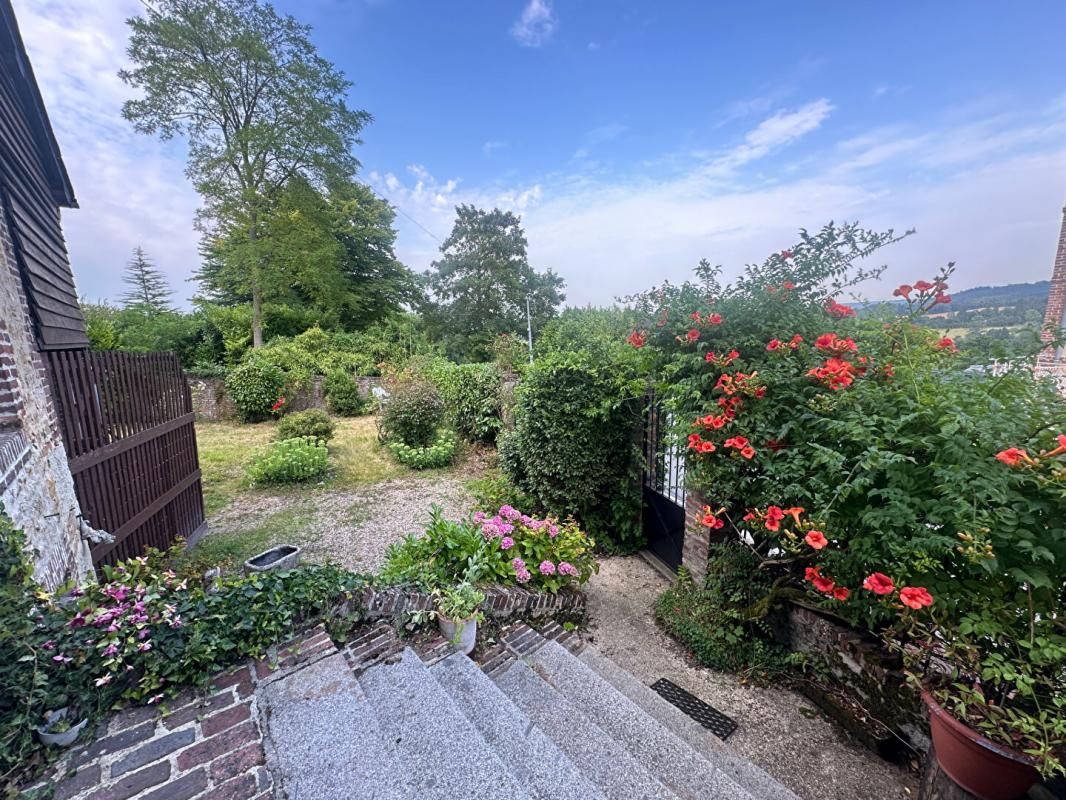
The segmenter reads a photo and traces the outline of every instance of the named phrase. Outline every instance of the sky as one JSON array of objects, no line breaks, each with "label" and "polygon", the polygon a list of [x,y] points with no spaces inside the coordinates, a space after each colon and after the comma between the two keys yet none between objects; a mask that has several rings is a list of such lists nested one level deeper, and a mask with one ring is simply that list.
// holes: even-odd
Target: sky
[{"label": "sky", "polygon": [[[799,229],[856,219],[873,228],[917,229],[919,234],[880,253],[878,262],[889,265],[883,283],[861,287],[864,299],[886,298],[897,283],[931,276],[948,260],[958,263],[952,289],[1049,278],[1066,194],[1066,2],[1027,0],[1023,8],[980,0],[857,4],[850,0],[724,2],[593,0],[278,0],[275,7],[311,26],[313,42],[353,83],[348,103],[374,116],[357,149],[362,179],[399,209],[397,255],[414,270],[426,270],[450,231],[459,202],[513,210],[524,219],[531,265],[563,276],[570,305],[603,304],[661,282],[684,280],[701,257],[723,265],[727,277],[796,241]],[[62,214],[78,287],[83,300],[115,299],[130,251],[140,244],[171,280],[183,304],[197,291],[189,278],[199,261],[193,220],[199,200],[183,173],[187,146],[136,134],[119,112],[130,91],[116,76],[125,61],[126,18],[139,12],[138,0],[12,0],[23,36],[81,207]]]}]

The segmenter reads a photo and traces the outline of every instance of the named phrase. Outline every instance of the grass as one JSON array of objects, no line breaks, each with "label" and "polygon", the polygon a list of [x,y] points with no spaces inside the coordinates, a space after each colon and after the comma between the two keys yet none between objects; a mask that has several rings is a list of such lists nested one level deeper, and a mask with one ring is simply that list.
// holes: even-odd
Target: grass
[{"label": "grass", "polygon": [[304,538],[299,534],[315,515],[311,502],[305,501],[292,507],[259,518],[255,526],[241,529],[237,531],[213,532],[201,539],[195,547],[187,552],[187,557],[196,559],[196,563],[205,567],[220,565],[228,572],[239,568],[245,560],[278,544],[301,544]]},{"label": "grass", "polygon": [[[282,495],[306,491],[306,487],[278,487],[254,490],[249,487],[245,472],[252,459],[275,438],[276,422],[243,425],[233,422],[197,422],[196,427],[200,463],[203,476],[205,511],[209,516],[221,510],[241,494],[255,492],[263,494]],[[406,468],[396,462],[379,442],[373,417],[339,418],[335,435],[329,444],[331,468],[327,482],[330,488],[341,489],[384,481],[409,472]]]}]

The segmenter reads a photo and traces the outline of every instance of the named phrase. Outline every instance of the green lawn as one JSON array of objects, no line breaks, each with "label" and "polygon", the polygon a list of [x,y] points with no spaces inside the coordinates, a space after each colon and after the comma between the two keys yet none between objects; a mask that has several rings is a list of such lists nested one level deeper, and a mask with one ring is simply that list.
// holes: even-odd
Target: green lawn
[{"label": "green lawn", "polygon": [[[209,516],[221,510],[239,495],[253,492],[275,496],[306,492],[307,487],[275,487],[253,490],[248,485],[245,472],[252,459],[274,439],[276,423],[270,422],[248,425],[231,422],[197,422],[196,427],[206,512]],[[378,441],[373,416],[337,419],[337,431],[329,446],[332,467],[326,481],[329,487],[340,489],[387,480],[407,472],[406,468],[398,464]]]}]

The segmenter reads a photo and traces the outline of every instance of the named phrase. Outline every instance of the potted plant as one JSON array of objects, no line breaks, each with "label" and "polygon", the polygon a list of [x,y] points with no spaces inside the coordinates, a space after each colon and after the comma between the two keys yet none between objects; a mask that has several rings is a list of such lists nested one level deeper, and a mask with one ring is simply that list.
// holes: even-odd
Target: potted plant
[{"label": "potted plant", "polygon": [[75,742],[88,720],[83,718],[75,724],[71,721],[78,716],[70,713],[68,706],[51,711],[46,712],[43,724],[35,729],[39,739],[43,744],[59,747],[67,747]]},{"label": "potted plant", "polygon": [[483,616],[478,609],[486,597],[469,582],[464,582],[452,587],[435,591],[436,613],[439,627],[443,635],[462,653],[469,654],[474,648],[476,641],[477,623]]}]

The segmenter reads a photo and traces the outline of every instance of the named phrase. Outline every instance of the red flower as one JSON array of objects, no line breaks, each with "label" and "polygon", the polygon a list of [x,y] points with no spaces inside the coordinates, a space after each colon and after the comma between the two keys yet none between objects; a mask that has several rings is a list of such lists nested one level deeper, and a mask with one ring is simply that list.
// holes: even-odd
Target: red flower
[{"label": "red flower", "polygon": [[691,319],[698,323],[701,321],[701,317],[699,312],[695,311],[690,315],[690,319]]},{"label": "red flower", "polygon": [[806,510],[801,507],[791,507],[784,510],[784,513],[792,517],[794,521],[795,525],[799,526],[801,524],[800,519],[800,515]]},{"label": "red flower", "polygon": [[755,456],[756,452],[754,448],[749,445],[742,448],[740,451],[741,454],[745,459],[750,460]]},{"label": "red flower", "polygon": [[827,301],[825,308],[828,314],[838,319],[855,316],[856,314],[855,310],[848,306],[841,304],[831,299]]},{"label": "red flower", "polygon": [[690,449],[694,449],[698,448],[702,440],[698,433],[693,433],[688,436],[688,446]]},{"label": "red flower", "polygon": [[767,390],[766,387],[759,387],[754,391],[753,396],[756,398],[761,398],[765,396]]},{"label": "red flower", "polygon": [[709,506],[704,506],[703,511],[702,524],[712,529],[720,529],[724,527],[724,520],[720,519],[714,514]]},{"label": "red flower", "polygon": [[782,342],[778,339],[775,338],[770,340],[766,347],[767,350],[772,352],[778,350],[782,346]]},{"label": "red flower", "polygon": [[768,439],[765,446],[773,452],[778,452],[786,448],[787,446],[786,442],[778,439]]},{"label": "red flower", "polygon": [[796,285],[793,282],[785,280],[782,285],[782,289],[789,291],[795,288]]},{"label": "red flower", "polygon": [[706,323],[712,325],[721,325],[723,320],[720,314],[716,313],[711,313],[705,320]]},{"label": "red flower", "polygon": [[689,330],[686,337],[688,342],[692,343],[698,340],[700,335],[699,330],[694,328]]},{"label": "red flower", "polygon": [[900,600],[906,606],[912,609],[917,610],[933,604],[933,598],[927,590],[923,587],[905,587],[900,590]]},{"label": "red flower", "polygon": [[1059,434],[1056,438],[1059,447],[1066,448],[1066,434]]},{"label": "red flower", "polygon": [[850,591],[847,587],[839,586],[833,590],[832,594],[833,598],[839,601],[846,601],[850,595]]},{"label": "red flower", "polygon": [[728,439],[724,442],[724,446],[738,449],[742,449],[749,445],[749,440],[743,436],[736,436]]},{"label": "red flower", "polygon": [[1066,435],[1061,434],[1056,437],[1056,439],[1058,446],[1054,449],[1045,454],[1045,457],[1053,457],[1061,454],[1066,453]]},{"label": "red flower", "polygon": [[780,507],[772,505],[767,508],[764,524],[767,530],[776,531],[780,530],[780,521],[784,519],[785,513]]},{"label": "red flower", "polygon": [[283,396],[277,399],[271,408],[272,412],[278,412],[284,405],[286,401]]},{"label": "red flower", "polygon": [[935,297],[933,305],[942,304],[949,304],[951,301],[951,296],[943,292],[939,292]]},{"label": "red flower", "polygon": [[909,300],[909,296],[914,287],[907,284],[903,284],[893,291],[893,296],[902,297]]},{"label": "red flower", "polygon": [[957,348],[951,337],[943,337],[937,341],[936,348],[943,350],[946,350],[952,353],[957,353]]},{"label": "red flower", "polygon": [[918,280],[913,288],[923,293],[931,290],[936,288],[935,284],[930,283],[923,280]]},{"label": "red flower", "polygon": [[1026,450],[1020,448],[1012,447],[1004,450],[996,454],[995,458],[1008,466],[1017,466],[1019,462],[1031,460]]},{"label": "red flower", "polygon": [[828,545],[828,541],[824,534],[820,531],[812,530],[805,535],[805,542],[811,547],[816,550],[822,549]]},{"label": "red flower", "polygon": [[888,378],[894,377],[895,374],[894,369],[894,365],[890,363],[886,363],[882,368],[882,372],[885,377]]},{"label": "red flower", "polygon": [[812,580],[812,582],[815,588],[819,591],[825,593],[832,593],[835,588],[835,582],[829,578],[819,575]]},{"label": "red flower", "polygon": [[792,259],[793,255],[792,251],[788,249],[781,251],[781,258],[785,260]]},{"label": "red flower", "polygon": [[804,341],[803,337],[799,334],[795,334],[789,342],[789,347],[794,350],[798,348],[799,344]]},{"label": "red flower", "polygon": [[875,572],[868,576],[863,583],[864,588],[878,595],[887,595],[892,593],[895,589],[892,579],[880,572]]},{"label": "red flower", "polygon": [[626,339],[627,342],[636,348],[642,348],[646,342],[646,336],[644,332],[638,331],[633,331]]},{"label": "red flower", "polygon": [[749,511],[742,517],[743,521],[751,521],[756,519],[756,515],[754,511]]},{"label": "red flower", "polygon": [[715,451],[716,449],[715,445],[709,441],[702,441],[699,445],[698,449],[700,453],[710,453]]}]

